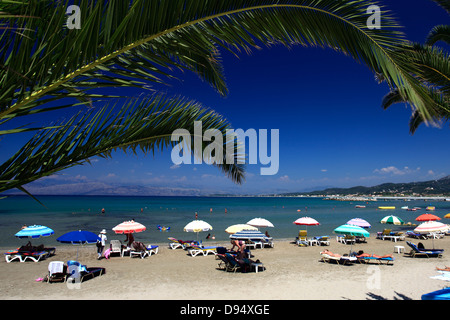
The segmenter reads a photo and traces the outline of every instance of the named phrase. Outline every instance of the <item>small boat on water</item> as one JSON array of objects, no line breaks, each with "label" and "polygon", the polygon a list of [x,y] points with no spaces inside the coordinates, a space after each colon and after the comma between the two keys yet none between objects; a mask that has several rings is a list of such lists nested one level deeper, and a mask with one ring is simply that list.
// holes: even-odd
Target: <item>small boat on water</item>
[{"label": "small boat on water", "polygon": [[401,209],[407,210],[410,208],[408,206],[405,206],[401,207]]},{"label": "small boat on water", "polygon": [[413,208],[408,208],[407,211],[416,211],[419,209]]},{"label": "small boat on water", "polygon": [[380,206],[377,208],[384,210],[392,210],[396,208],[395,206]]},{"label": "small boat on water", "polygon": [[364,205],[355,205],[355,208],[366,208],[366,206]]},{"label": "small boat on water", "polygon": [[429,206],[425,208],[427,209],[425,210],[430,211],[435,211],[436,208],[433,206]]}]

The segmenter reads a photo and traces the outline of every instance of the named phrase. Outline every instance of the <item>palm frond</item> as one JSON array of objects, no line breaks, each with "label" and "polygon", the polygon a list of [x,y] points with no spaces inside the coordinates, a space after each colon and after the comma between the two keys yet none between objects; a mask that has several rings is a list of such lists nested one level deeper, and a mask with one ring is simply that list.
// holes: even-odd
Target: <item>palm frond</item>
[{"label": "palm frond", "polygon": [[397,87],[413,106],[421,111],[425,119],[431,118],[433,110],[426,107],[431,102],[416,79],[409,74],[417,68],[395,54],[399,45],[407,45],[399,26],[388,11],[382,11],[382,29],[373,31],[367,27],[367,8],[375,3],[368,0],[337,1],[333,0],[223,0],[219,1],[179,0],[149,1],[140,0],[126,1],[86,0],[72,1],[81,7],[83,25],[80,30],[69,30],[63,27],[66,19],[65,8],[68,2],[56,2],[49,0],[29,0],[26,5],[18,5],[11,11],[20,16],[37,16],[41,19],[8,18],[1,22],[10,27],[0,39],[1,53],[0,62],[3,66],[0,72],[0,118],[10,115],[25,115],[32,108],[37,107],[43,96],[63,96],[68,94],[67,87],[84,92],[88,82],[94,82],[97,87],[116,85],[129,85],[138,79],[149,84],[153,82],[165,82],[164,78],[171,77],[171,68],[181,68],[195,72],[222,94],[226,94],[227,90],[220,60],[219,47],[237,53],[264,45],[281,44],[286,46],[301,45],[329,47],[348,55],[365,64],[376,73],[381,73],[392,88]]},{"label": "palm frond", "polygon": [[425,43],[428,45],[432,46],[436,44],[437,42],[442,41],[446,43],[446,44],[450,44],[450,25],[438,25],[433,28],[428,35]]},{"label": "palm frond", "polygon": [[[201,121],[203,132],[209,129],[217,129],[225,135],[227,129],[231,129],[229,123],[220,115],[203,107],[199,103],[176,97],[167,98],[161,95],[153,95],[142,99],[129,101],[117,110],[118,101],[113,105],[105,105],[101,110],[77,115],[58,125],[62,128],[49,130],[41,130],[23,147],[0,166],[0,192],[14,188],[21,188],[28,183],[70,167],[87,163],[93,156],[111,157],[114,151],[120,150],[124,152],[136,154],[139,149],[145,154],[153,153],[157,150],[162,150],[175,144],[171,139],[172,133],[177,129],[185,129],[194,134],[194,121]],[[232,158],[234,163],[223,162],[214,164],[233,181],[240,184],[244,181],[244,165],[239,161],[242,157],[238,148],[233,148]],[[199,155],[192,142],[191,149],[194,156]],[[225,150],[228,142],[223,139]],[[202,150],[206,145],[202,140]]]}]

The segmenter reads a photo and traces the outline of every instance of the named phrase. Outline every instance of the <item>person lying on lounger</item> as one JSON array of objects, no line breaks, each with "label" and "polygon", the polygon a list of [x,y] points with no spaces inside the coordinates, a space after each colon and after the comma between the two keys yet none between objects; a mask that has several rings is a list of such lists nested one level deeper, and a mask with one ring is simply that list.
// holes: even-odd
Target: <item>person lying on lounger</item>
[{"label": "person lying on lounger", "polygon": [[446,266],[444,267],[446,268],[440,268],[436,267],[436,270],[441,271],[449,271],[450,273],[450,267]]},{"label": "person lying on lounger", "polygon": [[320,253],[322,254],[326,254],[330,256],[338,258],[342,257],[341,255],[332,253],[332,252],[326,249],[322,252]]}]

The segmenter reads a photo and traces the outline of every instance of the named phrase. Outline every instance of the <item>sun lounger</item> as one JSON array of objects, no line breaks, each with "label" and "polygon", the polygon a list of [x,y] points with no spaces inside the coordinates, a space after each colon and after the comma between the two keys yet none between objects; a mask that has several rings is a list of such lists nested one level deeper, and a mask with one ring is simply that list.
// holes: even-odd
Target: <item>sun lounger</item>
[{"label": "sun lounger", "polygon": [[444,251],[443,249],[429,249],[421,248],[420,244],[417,247],[414,243],[407,241],[406,243],[412,248],[411,252],[408,254],[412,257],[421,256],[426,256],[427,258],[432,257],[442,257],[442,255]]},{"label": "sun lounger", "polygon": [[199,242],[197,241],[191,240],[185,241],[181,240],[171,237],[167,238],[172,242],[169,242],[169,246],[171,249],[175,249],[179,248],[186,249],[191,247],[191,245],[199,245]]},{"label": "sun lounger", "polygon": [[67,262],[68,268],[69,277],[67,277],[66,281],[72,283],[78,282],[82,282],[85,280],[100,276],[106,273],[106,269],[102,267],[87,267],[83,265],[77,261],[70,260]]},{"label": "sun lounger", "polygon": [[338,264],[342,264],[344,265],[353,263],[357,261],[357,258],[353,256],[342,256],[338,254],[335,254],[327,250],[324,251],[320,253],[322,257],[320,261],[331,263],[331,262],[335,262]]},{"label": "sun lounger", "polygon": [[242,269],[242,267],[238,262],[235,256],[228,253],[225,254],[226,262],[226,271],[229,272],[235,272]]},{"label": "sun lounger", "polygon": [[329,246],[330,244],[329,237],[327,236],[318,236],[313,238],[317,241],[318,245],[322,245]]},{"label": "sun lounger", "polygon": [[422,239],[426,240],[428,238],[427,235],[413,232],[414,231],[407,231],[406,234],[409,237],[418,239]]},{"label": "sun lounger", "polygon": [[169,247],[172,249],[183,248],[183,243],[179,240],[172,237],[167,238],[172,242],[169,242]]},{"label": "sun lounger", "polygon": [[147,256],[151,256],[153,254],[157,254],[159,249],[159,246],[155,246],[151,245],[150,246],[146,246],[141,242],[135,242],[137,241],[133,242],[133,248],[130,252],[130,257],[136,256],[136,255],[140,256],[141,260]]},{"label": "sun lounger", "polygon": [[247,272],[248,270],[252,271],[253,269],[257,274],[259,270],[265,270],[264,266],[259,260],[253,261],[248,259],[238,260],[235,255],[228,253],[223,254],[218,254],[218,256],[221,261],[218,267],[229,272],[234,272],[238,271]]},{"label": "sun lounger", "polygon": [[360,263],[365,262],[363,263],[368,263],[372,261],[376,262],[379,264],[387,264],[385,265],[393,264],[394,261],[394,257],[391,255],[387,255],[381,256],[373,254],[366,254],[364,253],[356,256],[357,259]]},{"label": "sun lounger", "polygon": [[427,236],[429,238],[437,239],[441,239],[441,238],[445,237],[445,233],[437,232],[430,232],[432,233],[428,233]]},{"label": "sun lounger", "polygon": [[49,283],[54,282],[65,282],[68,276],[67,270],[67,266],[61,261],[53,261],[49,263],[48,270],[48,275],[47,275],[45,280]]},{"label": "sun lounger", "polygon": [[111,240],[110,243],[110,255],[118,253],[122,258],[124,255],[124,253],[125,251],[123,247],[122,242],[119,240]]},{"label": "sun lounger", "polygon": [[191,246],[188,250],[190,255],[193,257],[194,257],[201,253],[203,256],[207,256],[210,253],[217,254],[216,249],[217,251],[217,247],[215,246],[209,246],[207,247],[195,245],[191,245]]}]

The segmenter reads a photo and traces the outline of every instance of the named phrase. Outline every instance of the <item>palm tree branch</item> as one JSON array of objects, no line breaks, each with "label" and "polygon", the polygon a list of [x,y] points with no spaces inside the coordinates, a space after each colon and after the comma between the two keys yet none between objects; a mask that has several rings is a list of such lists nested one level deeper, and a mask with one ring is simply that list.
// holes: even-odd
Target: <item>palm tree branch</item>
[{"label": "palm tree branch", "polygon": [[[137,48],[142,45],[170,34],[208,21],[252,11],[276,9],[299,9],[317,12],[329,16],[346,24],[357,30],[373,43],[383,56],[387,58],[392,65],[395,71],[399,73],[400,77],[392,77],[397,86],[405,90],[410,87],[410,82],[414,80],[398,65],[396,58],[395,60],[390,51],[382,46],[368,33],[359,26],[344,18],[332,12],[316,7],[306,5],[288,4],[270,4],[268,5],[259,5],[231,10],[203,17],[174,26],[170,28],[128,44],[123,47],[97,59],[77,69],[45,87],[32,93],[20,101],[17,102],[9,108],[0,113],[0,118],[51,92],[73,79],[101,66],[123,54]],[[420,107],[423,103],[418,99],[410,99]],[[399,81],[404,81],[404,83],[399,83]]]}]

